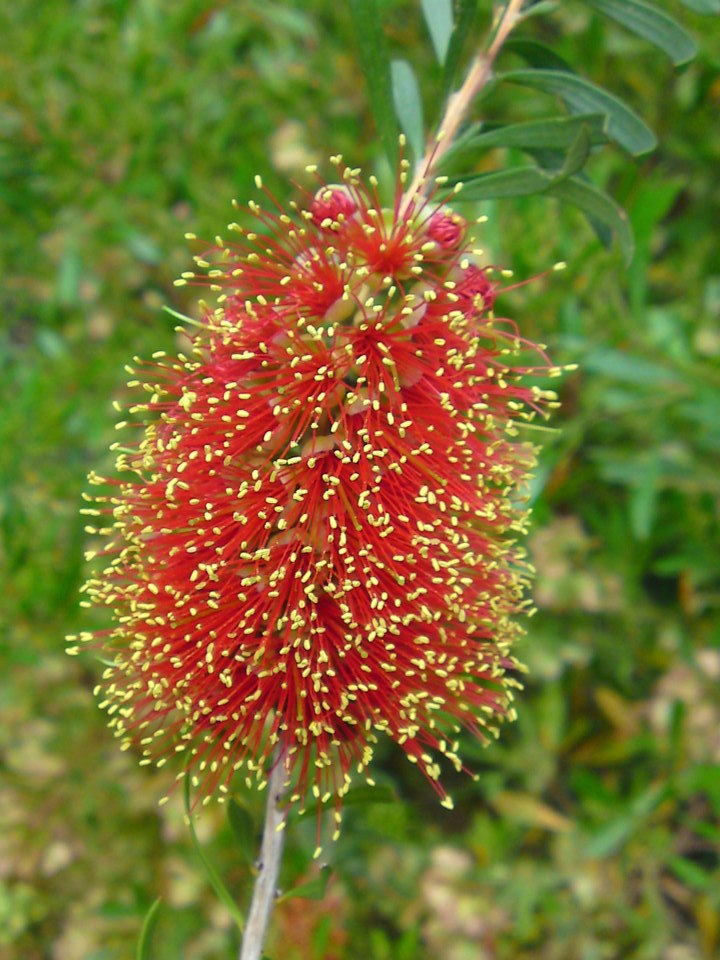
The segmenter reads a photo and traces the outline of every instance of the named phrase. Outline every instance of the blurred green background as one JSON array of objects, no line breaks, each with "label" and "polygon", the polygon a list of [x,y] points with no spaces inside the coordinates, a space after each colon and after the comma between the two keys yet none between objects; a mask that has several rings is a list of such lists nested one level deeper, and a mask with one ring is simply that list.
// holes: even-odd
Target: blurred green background
[{"label": "blurred green background", "polygon": [[[517,722],[487,751],[468,741],[464,753],[481,775],[478,783],[450,776],[456,811],[441,810],[424,780],[390,747],[382,752],[376,779],[394,792],[395,802],[349,808],[341,841],[325,850],[334,872],[324,901],[289,900],[278,908],[267,952],[277,960],[616,960],[709,960],[720,955],[720,774],[718,502],[720,491],[720,190],[720,24],[667,3],[700,40],[700,58],[678,75],[661,53],[598,20],[579,2],[567,2],[552,16],[530,20],[524,34],[547,41],[584,75],[624,96],[659,133],[661,148],[637,167],[615,150],[592,162],[591,176],[627,206],[638,248],[632,266],[602,249],[582,217],[543,198],[485,204],[490,221],[482,238],[492,258],[527,277],[563,258],[570,267],[505,299],[527,336],[546,341],[555,360],[580,364],[562,384],[563,406],[537,472],[536,522],[529,542],[537,569],[537,612],[519,655],[531,667]],[[120,753],[93,701],[94,658],[64,656],[65,633],[101,624],[78,610],[85,535],[78,511],[88,469],[111,470],[112,399],[125,397],[125,362],[175,345],[174,324],[161,305],[194,314],[193,292],[171,283],[190,262],[184,231],[212,237],[231,219],[230,198],[249,198],[256,171],[284,201],[306,165],[340,151],[352,162],[383,172],[345,5],[327,0],[75,0],[0,2],[0,505],[2,604],[0,707],[0,957],[27,960],[125,960],[132,957],[143,916],[156,895],[164,897],[152,955],[159,960],[223,960],[236,954],[230,918],[210,890],[189,843],[179,797],[158,809],[171,775],[139,769],[133,756]],[[411,60],[422,75],[428,114],[438,79],[416,2],[384,0],[391,51]],[[205,848],[242,903],[251,890],[248,868],[219,807],[212,805],[197,824]],[[525,119],[553,112],[549,99],[516,88],[496,91],[482,107],[485,117]],[[292,825],[283,886],[313,875],[314,822]],[[497,151],[484,157],[482,170],[518,159]],[[259,819],[261,798],[238,796]]]}]

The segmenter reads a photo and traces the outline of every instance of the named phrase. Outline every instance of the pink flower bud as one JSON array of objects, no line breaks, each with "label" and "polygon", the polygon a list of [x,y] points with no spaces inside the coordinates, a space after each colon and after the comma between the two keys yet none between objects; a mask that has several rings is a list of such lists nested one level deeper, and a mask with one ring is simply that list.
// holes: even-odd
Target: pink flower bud
[{"label": "pink flower bud", "polygon": [[489,278],[487,270],[470,265],[465,271],[456,288],[455,293],[460,297],[461,307],[466,313],[484,313],[492,310],[495,302],[495,286]]},{"label": "pink flower bud", "polygon": [[464,236],[467,225],[464,219],[451,211],[440,208],[427,220],[426,231],[428,238],[436,242],[441,248],[449,250],[457,248]]},{"label": "pink flower bud", "polygon": [[311,204],[310,209],[313,221],[316,225],[328,228],[342,223],[352,217],[358,208],[355,201],[349,194],[345,187],[332,185],[328,185],[321,188],[316,194]]}]

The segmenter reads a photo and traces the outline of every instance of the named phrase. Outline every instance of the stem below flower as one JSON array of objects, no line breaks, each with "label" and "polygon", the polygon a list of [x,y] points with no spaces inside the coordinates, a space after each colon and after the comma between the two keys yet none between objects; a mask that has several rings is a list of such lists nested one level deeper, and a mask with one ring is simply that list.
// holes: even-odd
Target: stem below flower
[{"label": "stem below flower", "polygon": [[279,807],[286,785],[285,752],[279,750],[276,755],[267,786],[267,798],[265,820],[260,854],[258,874],[255,884],[249,913],[238,960],[260,960],[266,932],[277,890],[277,883],[284,842],[285,833],[281,826],[284,819],[284,814]]},{"label": "stem below flower", "polygon": [[446,110],[438,126],[438,133],[431,142],[422,161],[417,166],[413,181],[405,194],[401,210],[405,211],[412,198],[419,193],[423,193],[438,166],[441,159],[453,143],[459,128],[473,100],[483,89],[491,77],[494,63],[505,41],[517,23],[524,4],[526,0],[508,0],[500,16],[487,52],[480,51],[476,56],[460,89],[449,98]]}]

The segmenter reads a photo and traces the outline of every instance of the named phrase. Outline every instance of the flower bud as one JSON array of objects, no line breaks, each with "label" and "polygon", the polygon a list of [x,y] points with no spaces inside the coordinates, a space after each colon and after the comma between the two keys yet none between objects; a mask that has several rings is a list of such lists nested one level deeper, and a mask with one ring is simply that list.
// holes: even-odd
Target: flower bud
[{"label": "flower bud", "polygon": [[460,298],[461,309],[468,314],[473,313],[485,313],[492,310],[496,299],[495,286],[489,278],[487,269],[482,269],[475,266],[468,266],[457,285],[455,292]]},{"label": "flower bud", "polygon": [[467,225],[465,219],[445,208],[439,208],[428,220],[426,226],[426,233],[428,238],[436,242],[441,249],[450,250],[456,249],[460,244],[464,236]]},{"label": "flower bud", "polygon": [[324,229],[336,228],[345,221],[352,217],[357,209],[357,204],[345,187],[336,185],[328,185],[322,187],[316,194],[311,204],[310,210],[313,222]]}]

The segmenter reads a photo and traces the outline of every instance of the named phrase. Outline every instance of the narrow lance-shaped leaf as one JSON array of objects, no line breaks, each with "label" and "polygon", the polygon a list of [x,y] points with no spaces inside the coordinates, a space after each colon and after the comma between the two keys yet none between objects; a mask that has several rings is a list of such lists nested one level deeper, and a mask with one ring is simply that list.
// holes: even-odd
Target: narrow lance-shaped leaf
[{"label": "narrow lance-shaped leaf", "polygon": [[463,185],[462,189],[457,195],[453,202],[487,200],[530,195],[546,191],[552,182],[552,175],[535,166],[528,165],[516,168],[461,178]]},{"label": "narrow lance-shaped leaf", "polygon": [[[582,368],[591,372],[600,374],[621,383],[667,390],[682,386],[676,372],[664,364],[624,349],[617,349],[601,346],[594,346],[582,358]],[[637,458],[632,462],[624,458],[618,465],[623,473],[613,478],[634,483]],[[639,454],[639,458],[644,459],[646,454]]]},{"label": "narrow lance-shaped leaf", "polygon": [[516,54],[521,57],[534,68],[559,70],[571,73],[575,72],[568,62],[561,57],[550,47],[540,42],[523,37],[516,37],[510,36],[504,44],[504,50]]},{"label": "narrow lance-shaped leaf", "polygon": [[645,39],[666,53],[676,65],[687,63],[696,56],[697,48],[693,39],[678,22],[666,14],[645,3],[634,0],[584,0],[588,5],[605,16]]},{"label": "narrow lance-shaped leaf", "polygon": [[720,0],[680,0],[682,4],[697,13],[704,15],[710,15],[720,13]]},{"label": "narrow lance-shaped leaf", "polygon": [[255,856],[254,846],[255,832],[253,818],[247,809],[232,798],[227,805],[228,820],[242,856],[247,863],[252,863]]},{"label": "narrow lance-shaped leaf", "polygon": [[570,117],[557,117],[508,125],[481,131],[474,136],[464,141],[464,149],[486,149],[500,147],[511,147],[521,149],[543,148],[548,149],[568,149],[574,141],[581,127],[587,126],[592,145],[608,142],[605,127],[606,117],[601,114],[580,114]]},{"label": "narrow lance-shaped leaf", "polygon": [[190,795],[189,774],[185,775],[183,787],[184,802],[187,821],[193,847],[204,868],[208,880],[219,898],[226,906],[239,929],[242,933],[245,924],[244,917],[224,883],[202,849],[197,837],[194,826],[190,801]]},{"label": "narrow lance-shaped leaf", "polygon": [[627,215],[610,197],[593,185],[580,177],[569,174],[570,165],[566,163],[566,168],[554,174],[535,166],[525,166],[463,179],[463,189],[454,197],[453,202],[487,200],[539,194],[549,195],[580,208],[605,243],[608,230],[616,236],[626,261],[631,261],[633,250],[632,234]]},{"label": "narrow lance-shaped leaf", "polygon": [[453,29],[453,21],[452,0],[421,0],[421,9],[429,32],[436,57],[440,65],[444,65]]},{"label": "narrow lance-shaped leaf", "polygon": [[463,185],[457,197],[460,201],[490,199],[528,195],[547,191],[550,187],[575,174],[582,168],[589,154],[590,148],[590,134],[587,126],[582,126],[576,131],[576,135],[561,165],[554,169],[546,169],[536,166],[525,166],[460,179]]},{"label": "narrow lance-shaped leaf", "polygon": [[422,101],[418,82],[414,71],[410,63],[405,60],[398,59],[392,61],[391,68],[393,100],[396,112],[401,128],[405,134],[416,161],[420,161],[424,154],[424,125]]},{"label": "narrow lance-shaped leaf", "polygon": [[520,13],[519,20],[525,20],[535,16],[555,12],[560,5],[559,0],[540,0],[540,2],[533,4]]},{"label": "narrow lance-shaped leaf", "polygon": [[398,150],[398,131],[392,103],[392,90],[390,64],[377,0],[348,0],[357,40],[361,65],[367,81],[370,103],[373,115],[393,170],[397,166]]},{"label": "narrow lance-shaped leaf", "polygon": [[502,80],[531,87],[560,96],[572,113],[602,113],[608,116],[607,128],[608,136],[633,155],[642,155],[654,149],[657,143],[655,136],[648,126],[623,102],[608,92],[584,79],[561,71],[538,69],[513,71],[500,75]]},{"label": "narrow lance-shaped leaf", "polygon": [[[383,804],[396,803],[397,797],[394,791],[389,787],[384,785],[378,785],[371,787],[367,785],[359,785],[348,792],[343,801],[343,808],[355,805]],[[301,813],[297,814],[298,818],[305,818],[316,815],[318,810],[324,807],[321,801],[314,801],[306,805]]]},{"label": "narrow lance-shaped leaf", "polygon": [[161,904],[161,898],[157,898],[148,910],[143,922],[136,955],[137,960],[151,960],[151,946],[154,930],[157,923],[159,909]]},{"label": "narrow lance-shaped leaf", "polygon": [[571,177],[551,186],[548,192],[558,199],[576,206],[583,211],[592,224],[598,222],[611,230],[617,238],[625,259],[629,264],[633,254],[633,243],[632,232],[626,212],[611,198],[592,184],[577,177]]},{"label": "narrow lance-shaped leaf", "polygon": [[305,883],[301,884],[281,895],[276,902],[281,902],[290,899],[298,898],[314,900],[321,900],[325,894],[331,872],[331,868],[326,865],[321,868],[319,874],[311,880]]},{"label": "narrow lance-shaped leaf", "polygon": [[706,869],[693,861],[684,857],[670,855],[666,861],[668,866],[682,882],[686,886],[696,890],[711,892],[715,884],[712,869]]},{"label": "narrow lance-shaped leaf", "polygon": [[452,88],[460,59],[472,30],[478,7],[478,0],[458,0],[456,7],[456,16],[453,31],[450,37],[444,63],[445,67],[442,86],[442,99],[444,100]]},{"label": "narrow lance-shaped leaf", "polygon": [[554,182],[567,178],[579,172],[584,165],[590,153],[591,141],[590,131],[587,125],[583,124],[577,132],[576,136],[565,157],[562,165],[556,177],[554,178]]}]

